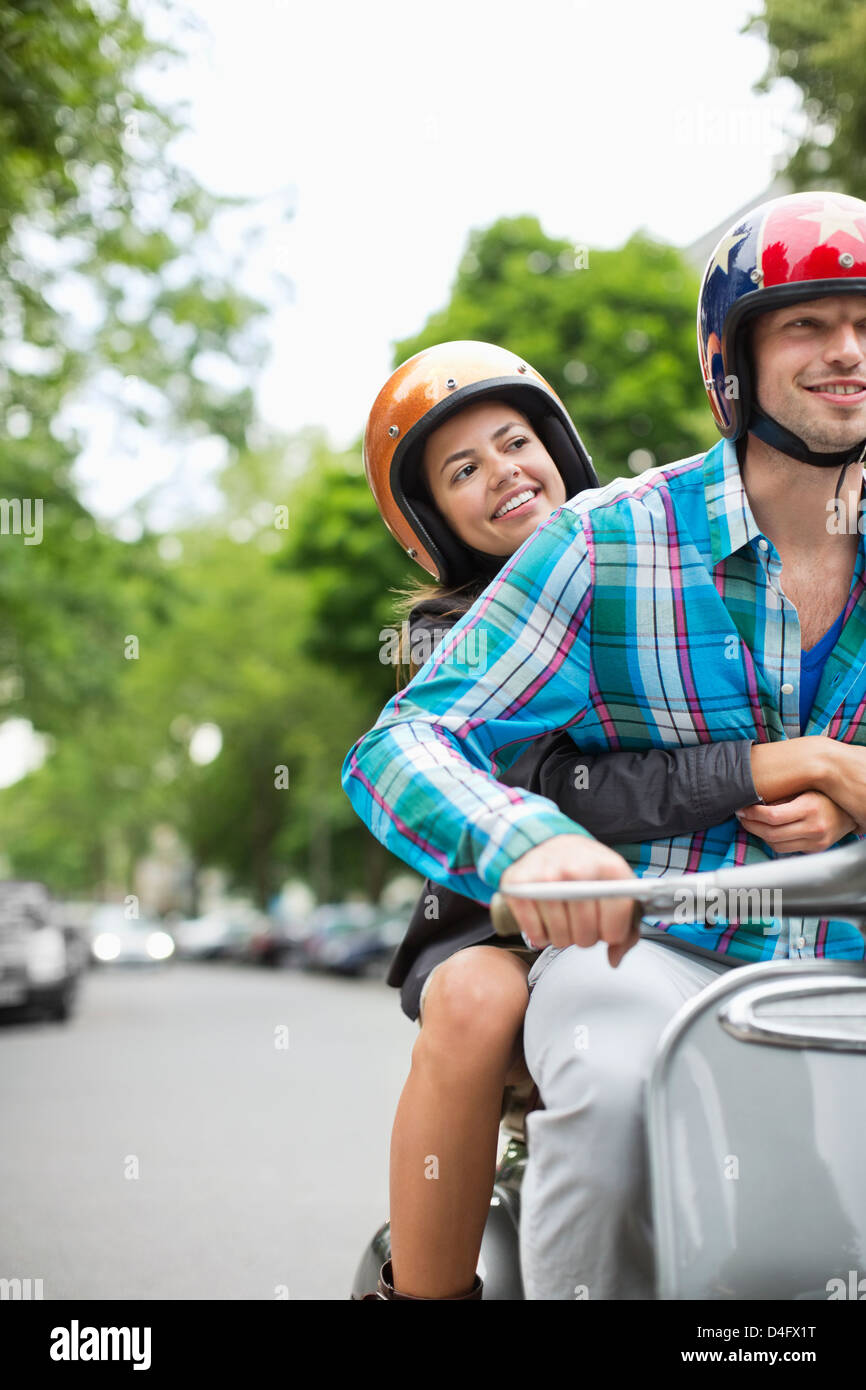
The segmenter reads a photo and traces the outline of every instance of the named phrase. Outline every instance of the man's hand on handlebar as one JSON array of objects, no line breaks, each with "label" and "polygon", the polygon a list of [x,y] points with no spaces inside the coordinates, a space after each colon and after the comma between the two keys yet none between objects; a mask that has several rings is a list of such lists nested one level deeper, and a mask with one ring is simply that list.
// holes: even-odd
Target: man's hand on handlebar
[{"label": "man's hand on handlebar", "polygon": [[608,960],[614,968],[639,938],[638,925],[639,915],[633,898],[558,902],[508,896],[508,888],[520,883],[568,880],[624,879],[635,877],[631,868],[619,854],[599,842],[582,835],[556,835],[530,850],[509,866],[500,880],[499,891],[508,898],[507,904],[524,935],[539,949],[547,945],[565,947],[572,944],[585,947],[604,941],[608,943]]}]

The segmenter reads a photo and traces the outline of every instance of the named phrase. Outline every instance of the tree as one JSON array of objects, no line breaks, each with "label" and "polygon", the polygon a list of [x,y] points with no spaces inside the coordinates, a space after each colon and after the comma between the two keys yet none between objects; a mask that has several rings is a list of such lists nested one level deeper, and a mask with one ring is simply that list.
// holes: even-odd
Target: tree
[{"label": "tree", "polygon": [[[667,462],[705,447],[715,438],[697,363],[694,320],[698,281],[677,251],[636,235],[619,251],[588,253],[588,265],[575,268],[575,247],[547,236],[534,218],[501,219],[487,230],[472,233],[447,307],[432,315],[419,334],[396,345],[395,364],[431,344],[464,337],[500,343],[525,356],[559,392],[576,420],[603,479],[627,473],[634,450],[652,451],[635,459],[640,471],[652,461]],[[395,625],[395,592],[425,577],[387,532],[363,475],[359,446],[335,458],[322,442],[294,496],[291,528],[281,563],[307,579],[310,611],[303,647],[310,657],[348,676],[377,710],[395,691],[395,668],[382,662],[381,631]]]},{"label": "tree", "polygon": [[[0,509],[0,693],[0,718],[23,714],[45,730],[72,724],[84,706],[111,701],[120,674],[119,641],[130,628],[138,601],[164,603],[167,593],[151,542],[123,546],[97,526],[76,497],[71,472],[82,443],[69,418],[72,404],[97,399],[126,426],[180,443],[207,434],[220,435],[233,451],[242,446],[253,408],[249,382],[240,378],[231,389],[217,385],[216,362],[248,376],[262,358],[256,327],[263,308],[236,290],[234,269],[222,265],[209,240],[209,227],[222,205],[171,163],[167,146],[181,128],[174,114],[158,109],[141,91],[138,69],[173,57],[170,46],[152,42],[127,1],[57,5],[43,0],[0,5],[0,404]],[[42,535],[26,537],[24,517],[39,511]]]},{"label": "tree", "polygon": [[833,188],[866,199],[866,90],[862,79],[866,49],[866,9],[860,0],[764,0],[763,12],[748,22],[746,29],[765,34],[770,47],[768,67],[756,90],[765,91],[777,80],[788,77],[802,92],[807,128],[783,171],[796,189]]},{"label": "tree", "polygon": [[[339,771],[346,748],[346,727],[356,718],[351,687],[302,654],[300,637],[307,601],[304,579],[277,567],[267,541],[274,535],[265,522],[245,542],[234,541],[216,533],[200,532],[183,538],[187,553],[184,579],[188,597],[176,624],[160,644],[142,696],[142,706],[160,726],[164,752],[171,760],[171,804],[168,814],[200,865],[218,864],[228,869],[237,885],[251,888],[262,906],[289,871],[308,875],[318,896],[331,896],[333,883],[346,883],[345,866],[329,850],[336,832],[353,822],[354,815],[340,788]],[[186,752],[195,725],[213,722],[222,732],[222,750],[212,762],[198,767]],[[357,854],[351,867],[361,869]]]},{"label": "tree", "polygon": [[[86,892],[106,882],[131,892],[134,863],[147,850],[153,826],[167,823],[179,832],[197,867],[218,865],[228,870],[237,889],[250,889],[262,907],[289,872],[308,877],[320,898],[355,885],[364,875],[364,831],[342,791],[338,774],[354,728],[360,732],[369,708],[341,672],[303,655],[301,636],[307,620],[308,591],[304,577],[276,567],[272,543],[277,540],[272,507],[268,518],[252,504],[257,520],[233,517],[234,540],[219,521],[171,537],[173,599],[165,623],[143,612],[127,654],[118,653],[120,693],[110,709],[86,708],[73,732],[63,733],[43,767],[0,794],[0,840],[19,874],[47,879],[57,892]],[[216,758],[202,766],[191,754],[196,730],[205,723],[218,726],[223,744]],[[377,856],[367,881],[375,895]]]},{"label": "tree", "polygon": [[[534,218],[504,219],[471,236],[447,307],[430,317],[420,334],[395,346],[395,365],[427,345],[461,337],[498,342],[525,356],[557,390],[573,412],[602,476],[623,475],[636,448],[652,450],[657,462],[668,461],[703,448],[715,438],[697,363],[694,320],[698,281],[677,251],[636,235],[619,251],[578,254],[570,243],[547,236]],[[360,445],[336,457],[321,440],[312,445],[308,468],[293,494],[288,538],[277,563],[306,584],[305,612],[300,630],[303,653],[356,697],[343,720],[343,758],[352,742],[371,726],[396,687],[394,666],[382,660],[385,646],[379,634],[396,627],[395,593],[426,577],[403,553],[384,525],[363,474]],[[380,883],[389,857],[382,861],[380,845],[361,828],[367,855]],[[345,848],[356,844],[347,828]]]},{"label": "tree", "polygon": [[570,410],[602,480],[629,473],[629,458],[640,449],[632,465],[639,471],[653,463],[666,463],[705,448],[714,438],[697,361],[694,324],[698,287],[696,275],[677,250],[637,233],[620,250],[596,251],[546,235],[534,217],[503,219],[471,235],[448,306],[431,316],[420,333],[397,344],[395,356],[398,362],[427,346],[456,338],[478,339],[500,344],[523,356],[548,380]]},{"label": "tree", "polygon": [[[715,438],[697,363],[694,322],[698,280],[677,251],[636,235],[619,251],[588,253],[588,264],[575,268],[575,247],[546,235],[534,218],[501,219],[487,230],[472,233],[447,307],[432,315],[419,334],[396,345],[395,364],[431,344],[462,337],[501,343],[526,356],[560,394],[576,419],[602,478],[625,474],[635,449],[651,451],[652,457],[638,456],[639,469],[696,452]],[[309,592],[302,647],[309,658],[350,680],[373,719],[395,690],[395,668],[383,661],[382,631],[395,627],[395,593],[426,577],[405,556],[384,525],[364,476],[359,445],[335,457],[321,439],[312,449],[308,467],[293,495],[291,527],[279,564],[304,578]]]},{"label": "tree", "polygon": [[281,566],[305,580],[307,598],[303,645],[308,657],[351,683],[362,698],[362,706],[377,712],[396,690],[396,667],[387,660],[389,646],[379,633],[395,626],[394,594],[414,578],[423,579],[421,571],[407,559],[385,526],[363,472],[360,446],[335,456],[321,440],[314,449],[310,467],[293,494],[292,518],[285,550],[279,560]]}]

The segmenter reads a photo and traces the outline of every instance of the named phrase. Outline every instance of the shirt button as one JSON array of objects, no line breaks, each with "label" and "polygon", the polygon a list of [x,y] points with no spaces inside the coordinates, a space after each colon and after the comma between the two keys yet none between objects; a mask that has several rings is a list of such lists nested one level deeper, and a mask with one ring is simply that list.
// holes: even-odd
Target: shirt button
[{"label": "shirt button", "polygon": [[794,686],[790,683],[784,683],[781,687],[781,692],[786,695],[793,693]]},{"label": "shirt button", "polygon": [[798,949],[804,949],[806,946],[806,938],[801,936],[797,940],[796,944]]},{"label": "shirt button", "polygon": [[765,539],[761,538],[758,542],[759,549],[766,552],[769,548],[768,542]]}]

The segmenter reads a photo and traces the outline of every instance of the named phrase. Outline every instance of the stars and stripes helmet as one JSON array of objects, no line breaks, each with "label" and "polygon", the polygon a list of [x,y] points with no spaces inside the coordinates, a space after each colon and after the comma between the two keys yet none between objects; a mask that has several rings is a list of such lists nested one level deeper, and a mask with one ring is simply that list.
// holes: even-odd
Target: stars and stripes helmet
[{"label": "stars and stripes helmet", "polygon": [[518,409],[528,420],[555,463],[565,483],[567,497],[599,484],[590,458],[562,401],[539,373],[517,355],[501,347],[478,341],[451,341],[420,351],[397,368],[379,392],[368,418],[362,447],[366,477],[387,528],[410,557],[442,584],[460,585],[487,573],[491,577],[502,567],[505,557],[489,555],[464,543],[445,521],[433,501],[423,476],[423,449],[430,432],[459,410],[481,400],[503,400]]},{"label": "stars and stripes helmet", "polygon": [[[764,202],[742,217],[721,237],[706,267],[699,296],[697,326],[699,359],[711,409],[721,434],[736,441],[750,429],[776,447],[814,464],[834,464],[844,455],[814,454],[806,444],[757,407],[747,328],[754,315],[798,302],[830,295],[866,293],[866,201],[836,192],[801,192]],[[850,451],[855,458],[861,445]]]}]

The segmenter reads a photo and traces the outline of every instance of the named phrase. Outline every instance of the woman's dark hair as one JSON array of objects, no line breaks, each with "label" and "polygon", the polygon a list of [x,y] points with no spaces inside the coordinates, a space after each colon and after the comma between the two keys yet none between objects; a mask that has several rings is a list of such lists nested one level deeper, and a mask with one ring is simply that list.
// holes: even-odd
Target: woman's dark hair
[{"label": "woman's dark hair", "polygon": [[[491,581],[491,573],[477,575],[459,586],[432,584],[419,580],[405,589],[391,589],[395,595],[394,614],[401,633],[397,674],[397,690],[401,689],[412,679],[419,668],[410,660],[411,631],[408,644],[404,639],[403,623],[419,605],[430,604],[437,618],[452,627],[469,609]],[[441,515],[432,493],[424,468],[419,464],[415,472],[413,487],[416,493]],[[504,395],[490,398],[490,402],[508,406],[521,416],[532,430],[537,432],[537,424],[531,415],[527,414],[524,406],[517,406]],[[508,557],[503,555],[500,563],[504,565]]]}]

